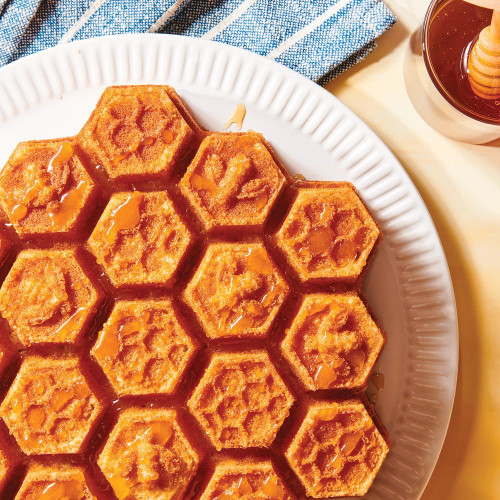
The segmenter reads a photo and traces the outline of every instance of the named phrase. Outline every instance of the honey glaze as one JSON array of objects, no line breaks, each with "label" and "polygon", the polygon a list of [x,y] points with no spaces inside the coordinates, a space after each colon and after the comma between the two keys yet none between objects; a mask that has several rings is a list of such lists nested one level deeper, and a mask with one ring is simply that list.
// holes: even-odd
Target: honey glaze
[{"label": "honey glaze", "polygon": [[85,200],[85,195],[89,187],[87,181],[80,181],[76,187],[63,195],[60,200],[57,207],[54,211],[49,211],[49,215],[53,229],[60,230],[74,215],[77,212],[83,207]]},{"label": "honey glaze", "polygon": [[134,228],[139,223],[141,215],[140,214],[140,198],[138,192],[132,192],[122,204],[112,211],[110,219],[110,224],[105,234],[105,239],[110,245],[114,244],[119,232],[125,230]]},{"label": "honey glaze", "polygon": [[38,498],[41,500],[81,500],[85,498],[85,495],[82,482],[77,479],[70,479],[72,480],[52,482],[45,487]]},{"label": "honey glaze", "polygon": [[224,129],[228,129],[233,123],[235,126],[237,131],[241,130],[244,119],[246,115],[246,109],[245,104],[239,103],[231,116],[224,124]]}]

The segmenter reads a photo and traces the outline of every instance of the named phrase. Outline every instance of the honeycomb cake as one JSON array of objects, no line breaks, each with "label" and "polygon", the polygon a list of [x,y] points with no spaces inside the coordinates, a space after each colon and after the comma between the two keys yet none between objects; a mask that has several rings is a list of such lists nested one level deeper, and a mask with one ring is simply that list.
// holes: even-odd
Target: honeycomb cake
[{"label": "honeycomb cake", "polygon": [[89,175],[76,151],[74,140],[70,138],[50,141],[31,141],[20,143],[14,151],[0,174],[0,204],[10,222],[21,237],[61,234],[77,236],[76,231],[89,209],[90,204],[95,197],[96,185]]},{"label": "honeycomb cake", "polygon": [[93,392],[81,371],[79,359],[75,357],[60,358],[56,357],[27,356],[24,360],[18,373],[0,407],[0,414],[11,433],[24,453],[30,455],[74,453],[80,452],[94,424],[104,409],[103,405]]},{"label": "honeycomb cake", "polygon": [[358,399],[349,399],[342,401],[318,401],[311,404],[301,425],[285,453],[286,459],[304,486],[307,494],[314,498],[323,498],[353,496],[362,496],[367,492],[388,452],[388,443],[385,437],[377,428],[362,402]]},{"label": "honeycomb cake", "polygon": [[357,389],[366,385],[368,377],[385,341],[384,335],[372,319],[358,295],[353,293],[339,294],[309,294],[304,297],[300,308],[281,344],[281,349],[283,354],[306,387],[311,390],[326,389]]},{"label": "honeycomb cake", "polygon": [[272,323],[289,291],[289,287],[277,267],[273,262],[262,242],[257,241],[252,243],[212,243],[208,248],[194,276],[186,288],[184,296],[186,302],[196,314],[203,325],[207,336],[211,338],[253,336],[258,337],[266,336]]},{"label": "honeycomb cake", "polygon": [[121,413],[98,459],[97,463],[111,485],[114,493],[119,500],[133,498],[139,500],[155,499],[159,500],[180,499],[185,491],[199,464],[201,456],[185,434],[181,427],[175,410],[162,409],[129,408]]},{"label": "honeycomb cake", "polygon": [[3,316],[9,323],[18,340],[26,346],[41,343],[74,343],[85,331],[86,326],[95,314],[103,296],[101,289],[84,271],[79,262],[78,253],[75,249],[61,250],[51,250],[30,249],[20,252],[0,289],[0,310]]},{"label": "honeycomb cake", "polygon": [[194,120],[188,116],[177,95],[170,86],[145,86],[126,86],[110,87],[105,90],[91,116],[78,136],[78,143],[94,166],[100,165],[111,179],[122,179],[131,180],[143,178],[168,177],[172,172],[195,138],[197,130]]},{"label": "honeycomb cake", "polygon": [[224,133],[203,130],[171,87],[142,85],[107,88],[77,137],[23,142],[17,146],[0,175],[0,433],[0,499],[59,500],[291,500],[365,495],[389,450],[389,438],[374,411],[368,380],[381,389],[384,375],[372,373],[386,338],[361,293],[364,275],[382,235],[352,184],[345,182],[313,182],[290,174],[262,135],[254,132]]},{"label": "honeycomb cake", "polygon": [[267,218],[274,202],[282,190],[286,182],[285,176],[276,163],[267,146],[260,135],[252,132],[238,134],[234,133],[214,133],[204,139],[196,155],[179,184],[181,191],[189,201],[205,229],[235,227],[246,228],[250,226],[261,227]]},{"label": "honeycomb cake", "polygon": [[118,395],[153,394],[157,393],[170,394],[176,389],[186,369],[198,347],[197,341],[183,328],[178,319],[171,300],[138,300],[134,301],[117,301],[92,350],[92,354],[100,365]]},{"label": "honeycomb cake", "polygon": [[198,385],[188,401],[189,410],[195,416],[216,449],[229,448],[269,447],[287,415],[294,398],[273,365],[266,351],[261,350],[246,352],[221,352],[214,354]]},{"label": "honeycomb cake", "polygon": [[260,460],[248,459],[240,461],[227,459],[217,464],[214,473],[199,500],[230,500],[242,498],[256,500],[260,499],[287,500],[292,500],[296,498],[292,494],[283,480],[276,471],[274,466],[270,460]]},{"label": "honeycomb cake", "polygon": [[84,471],[82,467],[58,464],[47,466],[40,465],[39,464],[30,467],[14,500],[96,500],[88,486]]},{"label": "honeycomb cake", "polygon": [[111,282],[117,287],[131,285],[170,285],[181,261],[192,242],[192,235],[176,210],[167,192],[133,192],[115,193],[111,198],[88,241],[89,248],[96,258],[98,263],[103,266]]},{"label": "honeycomb cake", "polygon": [[380,231],[351,184],[347,183],[317,182],[298,182],[294,199],[283,223],[276,235],[277,246],[281,249],[290,265],[302,281],[318,280],[351,282],[357,279],[367,263],[368,258],[379,238]]}]

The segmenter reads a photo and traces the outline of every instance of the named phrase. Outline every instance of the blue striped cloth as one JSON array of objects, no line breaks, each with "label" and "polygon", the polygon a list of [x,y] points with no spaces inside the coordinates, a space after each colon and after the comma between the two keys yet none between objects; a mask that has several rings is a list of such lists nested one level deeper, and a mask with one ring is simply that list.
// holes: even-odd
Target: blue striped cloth
[{"label": "blue striped cloth", "polygon": [[374,49],[376,38],[394,24],[395,18],[382,0],[0,0],[0,67],[24,56],[55,45],[101,35],[150,32],[189,35],[217,41],[244,48],[273,59],[320,83],[325,83],[363,58]]}]

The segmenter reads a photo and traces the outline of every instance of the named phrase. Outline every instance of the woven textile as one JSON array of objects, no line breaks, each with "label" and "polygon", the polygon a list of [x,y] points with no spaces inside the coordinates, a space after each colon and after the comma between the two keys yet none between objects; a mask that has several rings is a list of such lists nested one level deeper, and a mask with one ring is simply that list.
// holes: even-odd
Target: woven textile
[{"label": "woven textile", "polygon": [[217,41],[244,48],[275,60],[320,83],[324,83],[363,58],[375,48],[375,40],[396,21],[394,17],[382,0],[0,0],[0,66],[37,51],[63,43],[103,35],[150,32],[189,35]]}]

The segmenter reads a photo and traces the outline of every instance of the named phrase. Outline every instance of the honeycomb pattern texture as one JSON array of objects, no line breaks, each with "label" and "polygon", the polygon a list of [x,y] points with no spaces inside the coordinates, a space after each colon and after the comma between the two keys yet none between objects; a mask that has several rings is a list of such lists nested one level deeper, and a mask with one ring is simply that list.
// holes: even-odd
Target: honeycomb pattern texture
[{"label": "honeycomb pattern texture", "polygon": [[367,311],[357,294],[311,294],[305,296],[298,312],[281,345],[282,352],[306,387],[311,390],[324,389],[355,389],[366,385],[368,376],[384,344],[384,336]]},{"label": "honeycomb pattern texture", "polygon": [[255,351],[243,353],[217,353],[213,357],[199,384],[188,402],[188,407],[195,416],[217,449],[228,448],[269,447],[285,418],[294,399],[275,369],[266,351]]},{"label": "honeycomb pattern texture", "polygon": [[118,499],[133,498],[140,500],[148,500],[152,498],[163,500],[180,497],[185,490],[199,463],[200,457],[180,427],[175,410],[130,408],[121,413],[117,423],[113,429],[98,459],[98,465],[110,483]]},{"label": "honeycomb pattern texture", "polygon": [[182,192],[192,205],[204,227],[208,229],[236,226],[262,226],[268,215],[274,202],[285,185],[285,176],[276,163],[261,136],[255,133],[235,134],[214,133],[204,139],[196,155],[179,185]]},{"label": "honeycomb pattern texture", "polygon": [[84,331],[86,326],[93,317],[102,298],[100,287],[87,276],[79,263],[77,252],[73,250],[25,250],[20,253],[0,289],[0,311],[10,324],[20,342],[25,345],[40,343],[73,343]]},{"label": "honeycomb pattern texture", "polygon": [[176,211],[171,200],[166,192],[146,192],[115,193],[109,202],[89,239],[88,244],[98,263],[103,266],[114,286],[154,284],[168,285],[192,240],[191,234]]},{"label": "honeycomb pattern texture", "polygon": [[112,87],[105,90],[92,115],[78,136],[78,142],[94,165],[100,165],[111,179],[165,175],[169,174],[193,137],[194,132],[172,100],[177,98],[174,90],[165,86],[143,86],[134,88],[126,87]]},{"label": "honeycomb pattern texture", "polygon": [[32,141],[19,144],[12,154],[0,175],[0,203],[10,222],[18,233],[24,237],[49,233],[68,233],[75,228],[96,191],[96,187],[76,153],[73,139],[50,141]]},{"label": "honeycomb pattern texture", "polygon": [[75,499],[82,500],[95,500],[96,498],[90,490],[85,477],[83,468],[75,466],[61,465],[50,466],[34,465],[29,469],[17,495],[15,500],[71,500]]},{"label": "honeycomb pattern texture", "polygon": [[152,301],[120,301],[116,303],[110,316],[100,333],[92,352],[119,396],[139,394],[171,393],[176,389],[181,377],[197,348],[198,344],[182,327],[173,308],[172,300]]},{"label": "honeycomb pattern texture", "polygon": [[388,453],[389,438],[363,391],[374,378],[373,368],[385,341],[385,334],[370,313],[361,291],[363,276],[381,238],[380,231],[352,185],[346,182],[312,182],[290,175],[264,137],[256,132],[224,133],[203,130],[171,87],[143,85],[107,88],[83,128],[75,137],[23,142],[15,148],[0,175],[0,459],[0,499],[5,500],[113,500],[284,500],[364,495]]},{"label": "honeycomb pattern texture", "polygon": [[317,182],[300,185],[285,221],[277,234],[277,243],[302,281],[319,279],[326,280],[354,280],[359,276],[367,261],[368,257],[380,234],[379,230],[351,185],[346,183],[328,186],[324,183]]},{"label": "honeycomb pattern texture", "polygon": [[89,387],[81,372],[77,358],[64,358],[29,356],[25,360],[0,408],[0,412],[7,426],[16,439],[19,446],[25,454],[49,454],[78,453],[95,421],[103,410],[103,406]]},{"label": "honeycomb pattern texture", "polygon": [[242,462],[231,460],[225,460],[217,464],[214,472],[208,484],[201,497],[202,500],[242,498],[255,500],[260,499],[265,500],[269,499],[278,500],[291,500],[295,498],[288,489],[284,482],[278,475],[271,461],[267,460],[255,461],[257,460],[247,460]]},{"label": "honeycomb pattern texture", "polygon": [[388,445],[361,402],[357,400],[348,400],[341,402],[318,402],[311,405],[302,423],[300,428],[286,452],[286,458],[305,486],[309,496],[324,498],[355,495],[360,497],[366,493],[388,451]]},{"label": "honeycomb pattern texture", "polygon": [[265,336],[288,292],[289,288],[261,242],[243,244],[233,243],[217,243],[210,245],[193,278],[186,288],[185,299],[198,316],[206,331],[207,336],[212,337]]}]

